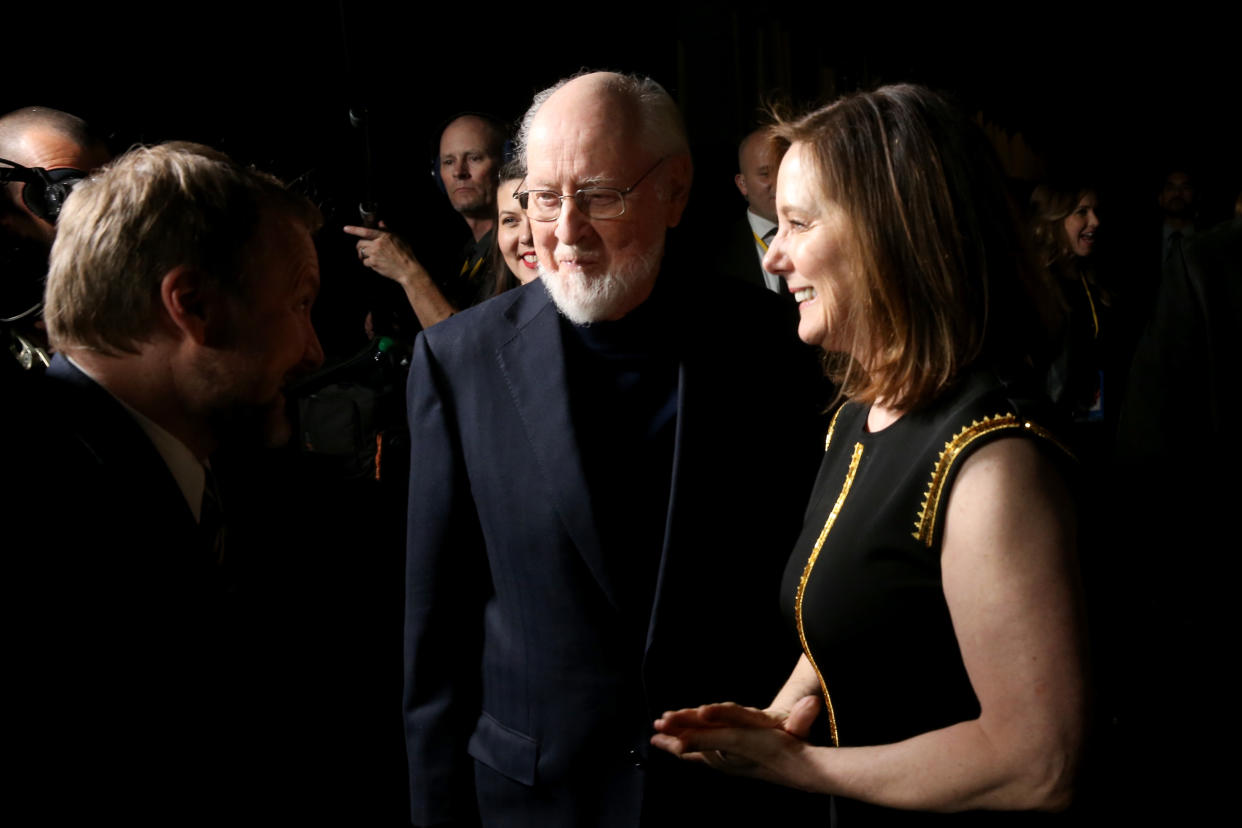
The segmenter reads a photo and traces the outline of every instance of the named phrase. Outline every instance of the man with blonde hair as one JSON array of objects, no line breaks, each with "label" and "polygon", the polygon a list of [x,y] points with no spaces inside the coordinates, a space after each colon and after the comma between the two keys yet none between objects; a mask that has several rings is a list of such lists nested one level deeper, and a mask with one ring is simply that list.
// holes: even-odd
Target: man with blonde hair
[{"label": "man with blonde hair", "polygon": [[271,178],[202,145],[174,143],[134,149],[80,183],[60,215],[48,276],[45,317],[56,356],[35,391],[6,412],[4,450],[7,467],[23,469],[31,493],[21,523],[35,537],[18,567],[22,609],[41,620],[23,642],[29,662],[17,684],[30,709],[18,736],[32,791],[57,784],[50,813],[168,817],[211,814],[240,798],[259,741],[244,710],[256,683],[235,657],[236,619],[221,498],[209,459],[220,447],[245,443],[283,444],[289,437],[282,390],[290,379],[321,364],[322,354],[309,314],[320,284],[312,234],[319,224],[318,210]]}]

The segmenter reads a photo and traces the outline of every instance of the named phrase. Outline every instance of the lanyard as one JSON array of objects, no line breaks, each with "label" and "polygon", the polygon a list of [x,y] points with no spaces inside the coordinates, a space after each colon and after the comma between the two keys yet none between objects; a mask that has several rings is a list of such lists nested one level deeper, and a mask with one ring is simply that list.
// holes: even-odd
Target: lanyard
[{"label": "lanyard", "polygon": [[470,261],[472,257],[468,257],[463,263],[458,276],[467,276],[467,270],[469,270],[469,278],[473,279],[482,265],[485,257],[480,256],[471,269],[470,265]]},{"label": "lanyard", "polygon": [[1093,321],[1093,337],[1098,339],[1099,333],[1099,322],[1094,300],[1085,277],[1080,274],[1081,282],[1089,304]]}]

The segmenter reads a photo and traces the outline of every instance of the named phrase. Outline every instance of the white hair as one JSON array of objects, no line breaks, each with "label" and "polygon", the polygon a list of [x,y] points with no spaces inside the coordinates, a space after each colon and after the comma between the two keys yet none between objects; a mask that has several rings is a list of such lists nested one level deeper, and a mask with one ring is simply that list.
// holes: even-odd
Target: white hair
[{"label": "white hair", "polygon": [[651,287],[656,279],[663,254],[663,242],[653,248],[633,257],[606,273],[588,276],[578,267],[565,272],[559,269],[549,272],[540,262],[538,270],[542,282],[561,314],[578,326],[615,318],[628,312],[642,302],[635,295]]},{"label": "white hair", "polygon": [[[638,132],[639,146],[657,158],[681,154],[689,154],[689,144],[681,114],[672,98],[660,84],[648,77],[630,74],[598,73],[602,75],[608,89],[630,99],[639,114],[640,120]],[[522,119],[517,136],[517,155],[526,165],[528,141],[535,117],[542,105],[554,94],[573,80],[596,72],[584,70],[537,93]]]}]

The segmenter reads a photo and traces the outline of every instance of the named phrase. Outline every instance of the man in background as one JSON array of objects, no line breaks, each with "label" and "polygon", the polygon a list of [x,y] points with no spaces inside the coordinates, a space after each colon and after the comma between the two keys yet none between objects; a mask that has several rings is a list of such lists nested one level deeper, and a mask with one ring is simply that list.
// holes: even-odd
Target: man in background
[{"label": "man in background", "polygon": [[0,376],[9,377],[19,365],[22,369],[43,368],[47,363],[47,345],[39,320],[44,280],[57,217],[64,201],[75,183],[111,158],[105,144],[81,118],[52,108],[31,106],[0,116],[0,212],[0,321],[7,353],[0,355]]},{"label": "man in background", "polygon": [[739,172],[733,178],[737,187],[747,204],[747,211],[744,217],[730,225],[716,265],[726,274],[783,295],[789,296],[783,282],[780,278],[763,270],[761,264],[769,243],[776,233],[777,221],[775,202],[775,184],[781,156],[778,146],[770,141],[766,129],[757,129],[748,134],[739,144],[738,159]]},{"label": "man in background", "polygon": [[471,237],[461,255],[461,263],[456,273],[434,277],[420,262],[406,242],[388,230],[382,221],[378,228],[345,226],[345,232],[359,238],[356,246],[360,262],[401,286],[422,328],[426,328],[490,296],[494,288],[486,277],[484,262],[490,249],[497,215],[496,191],[505,135],[498,123],[486,116],[471,113],[459,116],[449,122],[441,133],[436,164],[436,177],[451,205],[467,224]]}]

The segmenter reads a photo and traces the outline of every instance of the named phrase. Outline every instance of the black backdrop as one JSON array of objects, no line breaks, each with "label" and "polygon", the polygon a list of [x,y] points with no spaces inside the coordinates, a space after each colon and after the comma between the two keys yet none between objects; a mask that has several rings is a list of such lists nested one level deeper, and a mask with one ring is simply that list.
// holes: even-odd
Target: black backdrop
[{"label": "black backdrop", "polygon": [[348,120],[349,108],[365,107],[370,115],[377,194],[392,225],[420,224],[422,239],[463,233],[427,175],[435,130],[452,113],[473,108],[516,120],[533,92],[583,67],[643,72],[659,79],[683,106],[696,158],[696,186],[687,220],[706,219],[710,204],[742,208],[732,188],[736,139],[752,125],[764,100],[785,100],[800,108],[882,82],[919,81],[953,93],[996,134],[1029,148],[1010,169],[1029,181],[1043,170],[1086,169],[1105,192],[1105,209],[1135,226],[1151,216],[1162,166],[1187,159],[1196,166],[1208,215],[1223,216],[1240,187],[1237,92],[1225,25],[1183,4],[1176,20],[1108,19],[1046,7],[949,17],[820,4],[815,11],[785,9],[763,17],[731,4],[432,6],[416,13],[409,4],[388,2],[257,3],[227,0],[209,5],[117,4],[60,17],[29,8],[7,17],[0,112],[36,103],[78,113],[105,130],[114,149],[175,138],[202,141],[304,186],[325,209],[329,225],[321,241],[326,284],[320,310],[330,351],[352,346],[358,326],[336,319],[358,319],[354,287],[366,279],[348,263],[349,242],[333,227],[353,220],[364,182],[361,133]]}]

